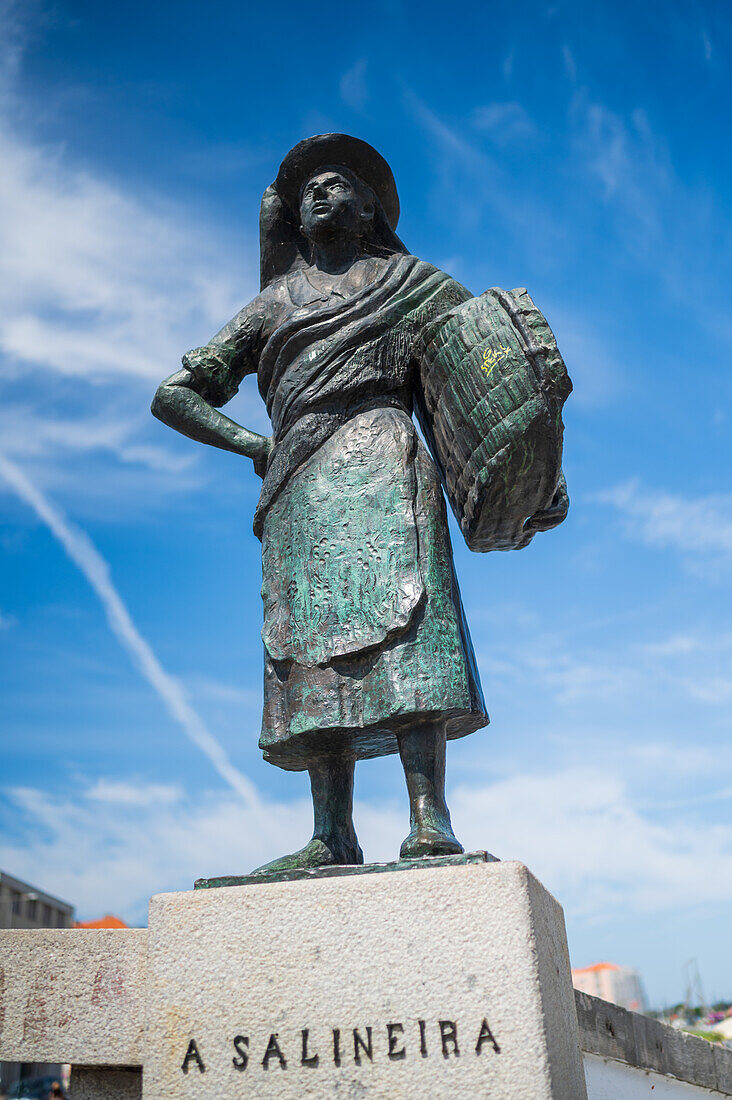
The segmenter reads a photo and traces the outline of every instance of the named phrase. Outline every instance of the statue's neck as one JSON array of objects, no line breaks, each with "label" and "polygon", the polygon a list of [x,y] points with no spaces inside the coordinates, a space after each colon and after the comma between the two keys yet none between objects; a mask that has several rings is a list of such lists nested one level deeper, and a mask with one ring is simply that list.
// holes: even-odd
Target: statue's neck
[{"label": "statue's neck", "polygon": [[336,237],[314,242],[313,247],[313,266],[322,271],[329,274],[341,274],[347,272],[360,255],[359,240],[354,237],[345,237],[341,233]]}]

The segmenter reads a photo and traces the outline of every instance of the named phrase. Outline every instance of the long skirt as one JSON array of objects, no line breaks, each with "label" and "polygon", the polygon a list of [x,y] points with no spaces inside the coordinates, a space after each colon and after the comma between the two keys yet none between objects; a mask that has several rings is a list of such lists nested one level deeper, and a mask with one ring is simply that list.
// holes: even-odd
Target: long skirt
[{"label": "long skirt", "polygon": [[340,752],[364,759],[398,752],[397,733],[416,724],[442,718],[449,738],[461,737],[489,723],[454,569],[444,500],[437,471],[406,412],[387,406],[357,414],[338,430],[291,477],[267,513],[263,534],[263,595],[265,610],[264,710],[260,743],[265,759],[287,770],[302,770],[321,757]]}]

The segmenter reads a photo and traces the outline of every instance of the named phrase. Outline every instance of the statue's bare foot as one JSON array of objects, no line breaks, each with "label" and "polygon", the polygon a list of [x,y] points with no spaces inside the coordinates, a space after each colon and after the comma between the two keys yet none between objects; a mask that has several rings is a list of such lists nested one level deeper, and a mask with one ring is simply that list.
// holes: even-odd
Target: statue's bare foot
[{"label": "statue's bare foot", "polygon": [[363,864],[363,853],[355,837],[349,840],[339,837],[315,837],[303,848],[296,852],[279,858],[258,868],[252,873],[266,875],[284,871],[303,869],[313,869],[330,866]]},{"label": "statue's bare foot", "polygon": [[461,854],[464,850],[462,846],[457,840],[450,826],[439,829],[422,826],[414,826],[400,847],[400,859],[405,860],[446,855]]}]

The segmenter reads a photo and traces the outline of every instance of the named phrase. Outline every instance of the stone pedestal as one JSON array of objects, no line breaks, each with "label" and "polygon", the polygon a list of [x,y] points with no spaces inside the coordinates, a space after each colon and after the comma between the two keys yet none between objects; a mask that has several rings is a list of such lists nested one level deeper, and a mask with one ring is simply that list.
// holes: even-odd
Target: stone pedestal
[{"label": "stone pedestal", "polygon": [[233,887],[156,896],[150,906],[146,1051],[143,1100],[181,1100],[197,1098],[350,1096],[396,1098],[492,1096],[580,1100],[585,1090],[562,910],[521,863],[483,863]]},{"label": "stone pedestal", "polygon": [[[387,1100],[492,1096],[506,1100],[584,1100],[586,1095],[562,910],[521,863],[475,862],[394,871],[242,885],[156,896],[151,901],[146,953],[142,952],[141,932],[114,953],[104,940],[73,940],[89,933],[7,933],[1,936],[55,936],[24,967],[9,967],[12,1009],[0,1026],[0,1058],[29,1057],[31,1045],[46,1057],[100,1067],[142,1065],[142,1100],[237,1100],[241,1097],[378,1097]],[[72,954],[81,989],[65,1016],[57,1011],[54,989],[70,988],[60,944]],[[113,1071],[85,1069],[77,1078],[85,1100],[94,1097],[94,1083]],[[30,990],[42,987],[52,961],[54,977],[40,1017]],[[77,959],[79,951],[90,954],[83,974]]]}]

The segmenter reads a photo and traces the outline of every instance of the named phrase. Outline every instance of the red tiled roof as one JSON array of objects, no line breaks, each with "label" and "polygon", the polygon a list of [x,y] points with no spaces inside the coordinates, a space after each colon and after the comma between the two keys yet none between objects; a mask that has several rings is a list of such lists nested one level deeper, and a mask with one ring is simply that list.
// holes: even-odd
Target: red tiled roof
[{"label": "red tiled roof", "polygon": [[601,971],[602,970],[617,970],[622,969],[616,964],[606,962],[602,962],[583,968],[572,968],[572,975],[577,974]]},{"label": "red tiled roof", "polygon": [[81,922],[76,922],[75,927],[87,929],[124,929],[129,927],[126,923],[119,918],[108,914],[101,918],[96,920]]}]

